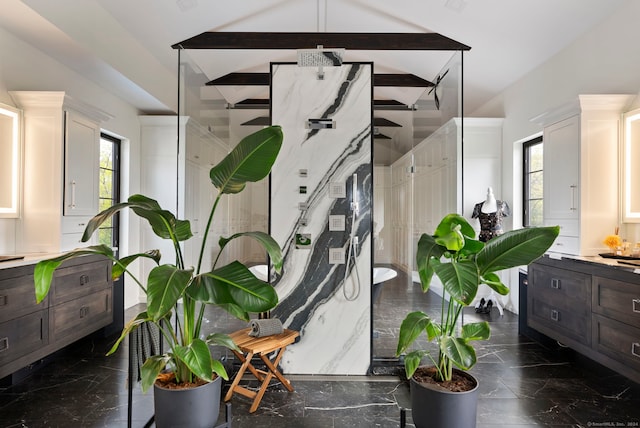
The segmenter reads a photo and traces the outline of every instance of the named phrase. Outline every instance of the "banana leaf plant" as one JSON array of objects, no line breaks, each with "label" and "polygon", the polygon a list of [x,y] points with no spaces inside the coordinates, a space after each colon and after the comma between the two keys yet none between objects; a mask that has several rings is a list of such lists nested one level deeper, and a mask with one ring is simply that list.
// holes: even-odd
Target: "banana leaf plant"
[{"label": "banana leaf plant", "polygon": [[[111,248],[104,245],[91,246],[74,250],[55,258],[39,262],[35,267],[34,278],[37,302],[43,301],[49,291],[55,269],[65,260],[89,254],[100,254],[113,260],[113,279],[127,273],[146,294],[147,308],[126,324],[119,338],[108,353],[114,353],[124,338],[144,322],[152,322],[158,326],[168,350],[165,354],[152,356],[146,360],[141,368],[141,381],[143,392],[152,386],[160,372],[166,369],[174,372],[177,383],[191,383],[197,378],[209,382],[215,378],[214,374],[229,379],[221,362],[212,358],[209,345],[220,345],[233,349],[238,349],[228,335],[216,332],[201,339],[201,330],[206,305],[217,305],[236,317],[248,321],[251,313],[265,312],[277,306],[278,298],[272,286],[256,278],[245,265],[237,261],[218,267],[219,256],[229,242],[240,237],[254,238],[265,248],[276,271],[282,268],[282,255],[280,247],[270,235],[262,232],[248,232],[218,238],[220,250],[211,267],[201,267],[206,243],[218,204],[224,195],[239,193],[245,188],[247,182],[257,182],[269,174],[282,145],[283,135],[280,126],[270,126],[246,137],[218,164],[210,169],[210,180],[218,191],[210,211],[196,268],[186,266],[180,244],[192,237],[189,220],[178,220],[171,212],[160,207],[157,201],[142,195],[131,195],[126,202],[116,204],[99,213],[88,222],[81,241],[87,242],[93,233],[116,213],[127,208],[147,221],[156,235],[172,242],[175,255],[175,264],[161,264],[161,255],[157,249],[116,259]],[[127,267],[138,258],[149,258],[156,264],[144,280],[136,277]],[[181,299],[183,314],[173,313]]]},{"label": "banana leaf plant", "polygon": [[438,225],[433,235],[422,234],[418,242],[416,260],[423,293],[428,291],[434,274],[440,279],[444,289],[441,300],[442,309],[439,321],[419,310],[408,314],[401,324],[396,354],[400,357],[424,332],[429,342],[436,343],[437,353],[436,358],[427,350],[415,349],[405,354],[405,370],[407,378],[411,378],[426,355],[436,369],[436,382],[451,381],[453,365],[464,371],[471,369],[476,363],[476,351],[470,342],[490,339],[490,327],[487,321],[467,323],[461,326],[458,321],[464,307],[471,305],[481,284],[485,284],[501,295],[507,295],[510,289],[503,284],[496,272],[506,269],[529,264],[544,254],[553,243],[559,232],[559,226],[530,228],[509,231],[484,243],[475,239],[475,230],[462,216],[448,213]]}]

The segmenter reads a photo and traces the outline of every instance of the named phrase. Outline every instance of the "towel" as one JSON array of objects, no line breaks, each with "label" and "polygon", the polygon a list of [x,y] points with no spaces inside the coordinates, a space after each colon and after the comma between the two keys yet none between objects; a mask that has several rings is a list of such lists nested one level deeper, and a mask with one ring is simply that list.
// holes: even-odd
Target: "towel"
[{"label": "towel", "polygon": [[281,321],[276,318],[271,319],[262,319],[252,320],[250,323],[251,331],[250,329],[249,335],[255,337],[261,337],[279,334],[283,333],[284,329]]}]

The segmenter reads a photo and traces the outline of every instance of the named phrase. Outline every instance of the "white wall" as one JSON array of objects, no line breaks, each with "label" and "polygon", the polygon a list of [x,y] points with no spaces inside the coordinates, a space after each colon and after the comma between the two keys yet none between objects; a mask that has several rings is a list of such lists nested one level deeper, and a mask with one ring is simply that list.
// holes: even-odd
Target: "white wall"
[{"label": "white wall", "polygon": [[[521,227],[521,216],[516,214],[521,208],[521,175],[520,166],[521,152],[518,142],[542,131],[540,126],[531,122],[531,118],[574,99],[580,94],[637,94],[640,90],[640,49],[638,45],[640,30],[637,20],[640,15],[640,2],[630,1],[605,21],[584,35],[567,48],[511,86],[501,94],[472,113],[473,116],[482,117],[501,116],[505,118],[503,130],[503,199],[511,201],[514,214],[512,227]],[[626,225],[621,231],[633,240],[640,240],[640,231],[638,225]],[[511,277],[511,295],[509,300],[517,305],[518,298],[517,275],[515,271]],[[636,97],[635,107],[640,103]]]},{"label": "white wall", "polygon": [[[123,180],[122,193],[123,197],[139,191],[140,181],[138,167],[140,160],[138,111],[130,105],[113,95],[109,90],[101,87],[19,39],[0,27],[0,103],[15,105],[7,91],[64,91],[73,98],[93,106],[109,114],[113,117],[103,125],[103,129],[125,139],[123,147]],[[122,232],[121,254],[129,254],[139,251],[139,221],[127,218],[126,214],[122,220]],[[0,254],[10,254],[16,251],[15,219],[0,219]],[[139,302],[139,295],[136,288],[127,286],[125,298],[125,307]]]}]

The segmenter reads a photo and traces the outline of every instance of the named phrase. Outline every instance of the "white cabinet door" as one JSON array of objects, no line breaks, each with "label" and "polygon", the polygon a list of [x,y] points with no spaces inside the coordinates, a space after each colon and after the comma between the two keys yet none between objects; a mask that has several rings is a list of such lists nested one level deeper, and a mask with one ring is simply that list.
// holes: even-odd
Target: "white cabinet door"
[{"label": "white cabinet door", "polygon": [[544,214],[545,220],[568,219],[579,219],[580,193],[579,185],[580,133],[580,116],[575,116],[544,128]]},{"label": "white cabinet door", "polygon": [[98,211],[99,149],[99,141],[100,133],[98,125],[72,112],[65,112],[65,152],[64,175],[65,179],[64,186],[64,216],[78,216],[95,215]]}]

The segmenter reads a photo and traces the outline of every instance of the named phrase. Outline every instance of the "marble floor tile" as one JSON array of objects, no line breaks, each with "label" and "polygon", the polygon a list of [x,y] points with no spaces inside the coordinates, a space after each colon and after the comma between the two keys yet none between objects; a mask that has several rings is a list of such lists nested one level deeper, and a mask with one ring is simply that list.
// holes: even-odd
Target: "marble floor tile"
[{"label": "marble floor tile", "polygon": [[[544,345],[518,334],[517,315],[507,312],[501,317],[495,309],[491,314],[479,315],[470,307],[465,320],[486,319],[492,326],[492,339],[477,346],[478,362],[471,372],[478,378],[480,391],[476,428],[530,428],[534,427],[583,428],[598,426],[640,427],[640,385],[568,349],[553,343]],[[410,407],[409,389],[403,369],[393,357],[400,322],[408,310],[425,309],[430,313],[439,309],[437,296],[409,290],[404,282],[390,283],[383,288],[379,302],[374,305],[374,353],[378,358],[370,376],[290,376],[295,392],[290,392],[277,382],[272,382],[257,411],[250,415],[251,399],[235,394],[232,399],[233,428],[260,428],[303,427],[319,428],[358,427],[400,427],[400,412]],[[77,342],[52,357],[38,370],[14,385],[0,384],[0,428],[73,427],[127,427],[127,343],[112,356],[104,356],[116,338],[95,335]],[[140,392],[139,384],[135,383],[133,398],[133,427],[142,427],[153,413],[153,395]],[[217,313],[207,313],[211,330],[219,320],[230,332],[243,326]],[[240,382],[250,388],[257,388],[257,382],[248,376]],[[232,374],[238,364],[228,359],[227,364]],[[406,410],[407,427],[412,427],[411,412]],[[220,350],[221,355],[231,357],[229,353]],[[224,420],[223,405],[220,422]]]}]

